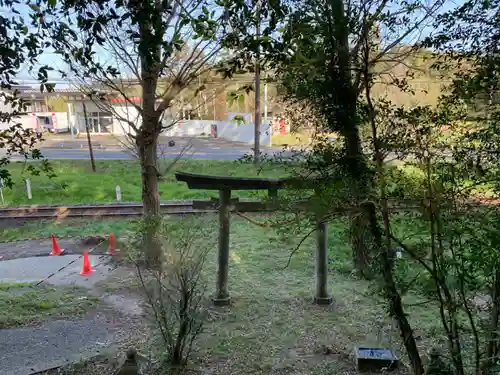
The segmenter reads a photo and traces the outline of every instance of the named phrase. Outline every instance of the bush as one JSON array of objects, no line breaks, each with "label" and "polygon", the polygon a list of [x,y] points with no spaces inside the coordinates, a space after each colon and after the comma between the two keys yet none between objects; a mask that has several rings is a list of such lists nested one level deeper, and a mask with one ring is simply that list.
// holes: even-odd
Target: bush
[{"label": "bush", "polygon": [[413,199],[422,197],[422,189],[424,185],[424,180],[425,176],[423,171],[418,167],[407,164],[403,166],[393,165],[387,166],[386,171],[386,180],[388,197],[406,199]]},{"label": "bush", "polygon": [[[141,259],[145,251],[138,251],[135,261],[138,276],[147,300],[154,326],[159,334],[168,365],[177,366],[183,366],[187,363],[195,340],[202,331],[207,311],[205,300],[206,283],[202,275],[203,268],[206,257],[211,247],[201,228],[194,222],[188,223],[182,218],[180,226],[166,228],[163,224],[158,239],[163,251],[163,261],[161,267],[149,268],[143,266]],[[142,249],[141,242],[143,228],[141,228],[136,239],[136,249]]]}]

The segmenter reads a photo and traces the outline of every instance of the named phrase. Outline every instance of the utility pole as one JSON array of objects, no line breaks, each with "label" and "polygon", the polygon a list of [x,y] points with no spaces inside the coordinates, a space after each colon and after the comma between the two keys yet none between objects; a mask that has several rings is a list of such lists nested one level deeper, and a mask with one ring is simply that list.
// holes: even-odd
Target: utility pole
[{"label": "utility pole", "polygon": [[88,119],[87,115],[86,106],[85,102],[82,102],[84,114],[84,118],[85,122],[87,136],[89,151],[91,162],[91,164],[93,172],[96,172],[96,168],[93,151],[90,134],[89,129]]},{"label": "utility pole", "polygon": [[260,162],[260,129],[261,121],[260,98],[260,18],[261,12],[262,0],[258,0],[256,11],[256,37],[258,41],[258,47],[256,59],[255,64],[255,110],[254,133],[254,164],[259,166]]},{"label": "utility pole", "polygon": [[216,91],[214,88],[213,95],[213,119],[215,125],[216,117]]},{"label": "utility pole", "polygon": [[264,122],[267,128],[270,129],[269,127],[268,112],[268,91],[267,74],[267,70],[265,73],[264,93]]}]

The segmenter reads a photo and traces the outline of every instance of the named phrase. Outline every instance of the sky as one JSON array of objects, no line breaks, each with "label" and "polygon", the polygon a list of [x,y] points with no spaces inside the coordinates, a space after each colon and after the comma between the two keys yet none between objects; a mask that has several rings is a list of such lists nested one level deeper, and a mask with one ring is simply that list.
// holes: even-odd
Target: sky
[{"label": "sky", "polygon": [[[47,65],[57,69],[67,70],[66,66],[59,56],[51,49],[48,49],[39,56],[39,66]],[[36,77],[36,73],[30,73],[28,67],[24,66],[16,77],[19,84],[34,85],[37,83]],[[25,20],[29,24],[29,9],[27,5],[23,4],[16,5],[16,9]],[[5,17],[14,16],[14,13],[9,9],[5,9],[5,7],[0,7],[0,14]],[[49,72],[49,76],[53,81],[62,82],[63,81],[58,73]]]},{"label": "sky", "polygon": [[[39,57],[39,66],[47,65],[52,67],[57,70],[69,71],[66,65],[62,60],[53,50],[49,49]],[[29,69],[26,67],[21,70],[17,76],[18,81],[20,84],[37,85],[36,74],[29,73]],[[61,88],[66,88],[70,87],[68,80],[61,78],[60,74],[56,72],[49,72],[49,80],[54,83],[56,83],[56,87]],[[433,30],[430,20],[419,35],[412,35],[407,42],[409,43],[418,38],[422,38],[429,35]],[[444,0],[444,3],[440,10],[441,12],[453,9],[465,0]],[[17,8],[23,17],[29,18],[27,15],[30,9],[24,4],[21,8]],[[5,9],[0,8],[0,13],[4,15],[13,14],[9,12],[5,12]],[[432,2],[434,0],[425,0],[428,2]]]}]

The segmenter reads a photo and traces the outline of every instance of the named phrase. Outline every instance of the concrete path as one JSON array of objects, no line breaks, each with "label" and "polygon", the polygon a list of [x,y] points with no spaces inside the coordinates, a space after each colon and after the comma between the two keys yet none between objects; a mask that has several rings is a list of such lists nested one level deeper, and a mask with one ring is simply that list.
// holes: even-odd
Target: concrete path
[{"label": "concrete path", "polygon": [[135,298],[118,294],[102,293],[95,283],[115,277],[119,280],[122,275],[119,268],[109,267],[109,256],[89,255],[90,261],[95,272],[88,276],[80,276],[83,259],[77,254],[52,257],[47,256],[22,258],[0,261],[0,282],[38,282],[56,271],[56,274],[43,283],[55,285],[71,285],[87,288],[91,294],[98,295],[106,306],[90,314],[84,320],[55,320],[36,327],[0,329],[0,375],[27,375],[55,367],[79,361],[112,349],[114,343],[118,342],[129,334],[132,328],[137,329],[137,323],[130,323],[131,319],[141,319],[142,309]]},{"label": "concrete path", "polygon": [[[73,285],[83,287],[91,288],[98,282],[105,280],[110,275],[110,268],[107,264],[109,256],[96,256],[90,255],[89,258],[95,272],[88,276],[81,276],[79,273],[82,268],[83,258],[78,255],[68,255],[64,256],[52,256],[34,257],[19,259],[14,259],[0,262],[0,282],[24,282],[33,283],[42,280],[57,271],[57,273],[48,280],[49,283],[55,285]],[[62,267],[67,267],[58,272]]]},{"label": "concrete path", "polygon": [[[49,235],[44,239],[30,240],[7,242],[0,242],[0,259],[5,260],[34,257],[45,257],[50,253],[52,244]],[[64,248],[64,258],[71,254],[72,255],[82,255],[84,249],[91,251],[91,255],[104,255],[107,251],[107,242],[106,240],[96,248],[94,242],[91,244],[84,244],[84,238],[73,237],[75,238],[58,238],[58,243],[63,250]],[[98,241],[101,239],[97,238],[95,239]]]},{"label": "concrete path", "polygon": [[98,354],[113,343],[114,329],[111,324],[100,318],[91,320],[69,321],[60,320],[47,323],[40,327],[35,327],[0,330],[0,375],[27,375],[87,358],[94,355]]}]

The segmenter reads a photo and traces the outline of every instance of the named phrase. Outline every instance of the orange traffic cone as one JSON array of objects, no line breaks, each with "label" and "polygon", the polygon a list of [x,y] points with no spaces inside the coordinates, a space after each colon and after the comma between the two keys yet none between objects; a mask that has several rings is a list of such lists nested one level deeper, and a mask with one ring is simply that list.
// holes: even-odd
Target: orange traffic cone
[{"label": "orange traffic cone", "polygon": [[115,239],[114,238],[113,233],[110,233],[109,237],[109,241],[108,250],[106,253],[108,255],[115,255],[115,252],[118,251],[119,251],[116,247]]},{"label": "orange traffic cone", "polygon": [[82,270],[80,273],[80,275],[86,276],[91,274],[96,271],[91,267],[91,266],[88,254],[86,250],[84,250],[83,255],[83,265]]},{"label": "orange traffic cone", "polygon": [[65,251],[62,249],[61,250],[54,235],[52,233],[51,237],[52,243],[52,251],[48,254],[52,256],[56,256],[63,255],[61,254]]}]

